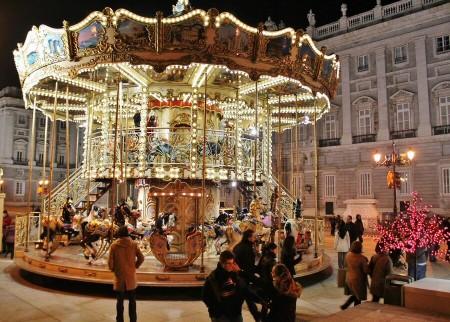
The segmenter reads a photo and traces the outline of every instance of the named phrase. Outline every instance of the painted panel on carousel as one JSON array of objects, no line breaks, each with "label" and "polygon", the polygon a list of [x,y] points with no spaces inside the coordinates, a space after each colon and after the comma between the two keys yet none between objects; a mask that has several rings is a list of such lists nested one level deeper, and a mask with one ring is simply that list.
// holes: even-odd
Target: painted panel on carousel
[{"label": "painted panel on carousel", "polygon": [[325,80],[329,80],[331,77],[333,73],[334,66],[334,62],[330,59],[324,59],[321,71],[321,77]]},{"label": "painted panel on carousel", "polygon": [[64,54],[64,44],[62,38],[62,34],[53,33],[51,32],[47,32],[44,37],[44,46],[46,54],[52,57],[59,56],[63,56]]},{"label": "painted panel on carousel", "polygon": [[105,30],[101,23],[96,21],[79,31],[78,38],[77,37],[78,46],[81,50],[95,48],[99,43],[102,37],[105,33]]},{"label": "painted panel on carousel", "polygon": [[154,27],[143,24],[130,19],[123,19],[118,22],[117,27],[117,31],[120,39],[127,45],[129,49],[153,48],[152,36],[154,32]]},{"label": "painted panel on carousel", "polygon": [[203,20],[199,17],[195,17],[190,20],[181,22],[177,24],[164,24],[164,45],[165,49],[173,50],[178,49],[198,49],[204,47],[206,43],[206,36],[204,24]]},{"label": "painted panel on carousel", "polygon": [[308,41],[304,40],[306,41],[303,41],[299,50],[299,52],[298,56],[302,63],[304,71],[308,71],[312,74],[316,59],[318,55],[314,50]]},{"label": "painted panel on carousel", "polygon": [[274,58],[282,58],[288,55],[290,55],[292,44],[291,38],[286,36],[281,36],[283,37],[272,38],[268,41],[265,54],[267,57]]},{"label": "painted panel on carousel", "polygon": [[232,53],[238,55],[242,55],[247,57],[251,55],[251,45],[252,35],[251,35],[232,23],[223,23],[218,30],[218,42],[215,50],[224,53]]}]

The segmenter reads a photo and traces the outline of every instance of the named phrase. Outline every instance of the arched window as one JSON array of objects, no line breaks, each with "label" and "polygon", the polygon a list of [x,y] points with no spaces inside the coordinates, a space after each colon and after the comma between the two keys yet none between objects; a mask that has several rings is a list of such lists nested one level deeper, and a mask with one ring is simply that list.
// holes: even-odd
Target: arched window
[{"label": "arched window", "polygon": [[390,126],[391,132],[397,132],[406,131],[410,130],[415,129],[415,124],[413,114],[415,104],[414,103],[414,93],[409,92],[404,90],[399,90],[390,97]]},{"label": "arched window", "polygon": [[353,129],[352,133],[358,136],[362,136],[366,135],[375,134],[377,130],[377,122],[376,107],[377,103],[373,98],[366,96],[362,96],[357,99],[352,103],[352,107]]}]

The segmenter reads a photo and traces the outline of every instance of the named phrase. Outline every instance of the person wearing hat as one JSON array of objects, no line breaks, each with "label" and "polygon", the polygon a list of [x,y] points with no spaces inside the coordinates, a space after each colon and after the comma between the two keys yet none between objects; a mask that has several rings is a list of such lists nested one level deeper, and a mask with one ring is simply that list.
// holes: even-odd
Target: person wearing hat
[{"label": "person wearing hat", "polygon": [[136,291],[137,286],[136,269],[144,262],[144,257],[137,244],[129,236],[128,230],[126,226],[121,226],[118,231],[117,235],[118,239],[111,245],[108,263],[109,268],[114,274],[114,283],[113,287],[116,292],[117,302],[116,307],[117,311],[116,320],[118,322],[124,322],[124,308],[123,303],[125,298],[127,298],[129,302],[129,312],[130,322],[137,322],[136,303]]}]

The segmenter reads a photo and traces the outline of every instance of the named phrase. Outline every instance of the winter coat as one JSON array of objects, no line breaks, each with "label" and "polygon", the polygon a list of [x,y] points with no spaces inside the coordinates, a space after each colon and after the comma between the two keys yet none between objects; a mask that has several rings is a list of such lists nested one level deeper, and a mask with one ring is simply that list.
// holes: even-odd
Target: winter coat
[{"label": "winter coat", "polygon": [[368,280],[367,282],[368,264],[368,259],[361,254],[357,254],[352,252],[348,252],[345,258],[345,264],[347,268],[346,277],[346,282],[347,286],[352,294],[356,296],[360,300],[367,300],[367,288]]},{"label": "winter coat", "polygon": [[241,280],[236,272],[228,272],[218,263],[217,268],[209,274],[202,289],[202,299],[208,308],[209,316],[212,318],[226,317],[231,318],[239,317],[242,313],[242,307],[245,297],[245,289],[244,282]]},{"label": "winter coat", "polygon": [[285,265],[288,269],[292,276],[293,278],[296,273],[295,270],[295,265],[299,263],[302,259],[301,255],[296,258],[295,257],[297,254],[295,247],[290,250],[287,250],[283,247],[281,254],[281,263]]},{"label": "winter coat", "polygon": [[350,245],[356,240],[358,236],[357,233],[357,229],[354,223],[352,222],[350,222],[345,224],[346,226],[346,228],[349,234],[350,240]]},{"label": "winter coat", "polygon": [[355,233],[356,237],[357,238],[361,236],[363,236],[364,232],[364,228],[362,220],[356,220],[354,224],[355,229]]},{"label": "winter coat", "polygon": [[137,288],[136,273],[136,269],[144,262],[144,257],[136,242],[135,242],[129,237],[122,237],[117,240],[111,245],[108,263],[109,269],[114,272],[114,290],[119,291],[124,291],[133,290]]},{"label": "winter coat", "polygon": [[372,295],[379,297],[384,297],[384,290],[385,280],[386,276],[392,273],[392,268],[393,264],[391,258],[386,254],[375,254],[371,259],[369,265],[369,273],[371,277],[370,291]]},{"label": "winter coat", "polygon": [[335,234],[335,236],[334,247],[337,252],[348,252],[350,248],[350,239],[349,232],[347,231],[344,238],[340,238],[339,233],[339,231],[338,230]]},{"label": "winter coat", "polygon": [[296,303],[301,294],[302,290],[301,286],[292,280],[293,284],[287,291],[283,291],[272,285],[270,310],[266,322],[295,322],[296,318]]},{"label": "winter coat", "polygon": [[261,258],[258,265],[258,270],[260,274],[263,288],[267,291],[269,290],[272,284],[272,270],[273,268],[276,264],[276,256],[277,255],[272,252],[266,252]]},{"label": "winter coat", "polygon": [[252,278],[254,274],[256,269],[255,262],[255,251],[254,247],[252,243],[248,241],[241,241],[234,247],[233,252],[235,256],[235,260],[238,265],[244,272],[245,278]]},{"label": "winter coat", "polygon": [[5,230],[5,242],[7,243],[11,243],[11,244],[15,242],[15,225],[13,224],[11,224],[7,226]]}]

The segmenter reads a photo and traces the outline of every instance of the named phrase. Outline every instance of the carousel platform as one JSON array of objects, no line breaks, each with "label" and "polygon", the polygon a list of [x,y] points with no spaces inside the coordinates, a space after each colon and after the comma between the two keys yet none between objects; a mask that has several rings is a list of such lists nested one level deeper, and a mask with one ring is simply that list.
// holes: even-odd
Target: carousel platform
[{"label": "carousel platform", "polygon": [[[52,255],[49,261],[46,261],[42,249],[35,249],[30,247],[28,253],[21,250],[16,251],[14,263],[23,270],[36,274],[48,277],[85,282],[104,284],[112,284],[113,279],[113,275],[107,266],[107,257],[101,259],[92,264],[88,264],[84,258],[81,250],[78,245],[71,245],[66,247],[57,249]],[[200,273],[200,259],[196,260],[192,266],[187,270],[183,271],[164,271],[163,265],[158,262],[153,256],[147,256],[141,267],[137,271],[138,285],[142,287],[201,287],[209,273],[216,267],[218,260],[218,256],[206,256],[204,259],[205,273]],[[326,269],[330,266],[330,258],[325,254],[320,254],[316,259],[312,254],[303,256],[303,261],[296,266],[297,273],[296,278],[303,278],[320,272]]]}]

